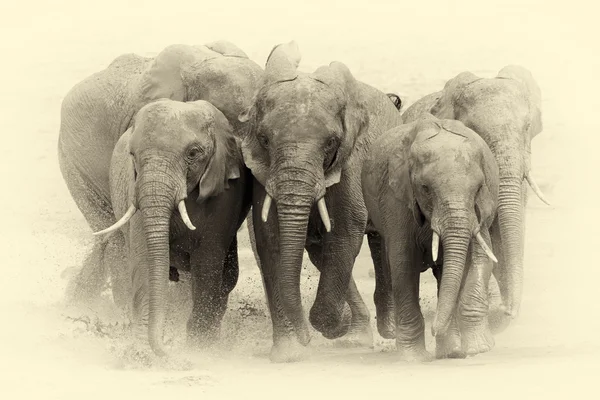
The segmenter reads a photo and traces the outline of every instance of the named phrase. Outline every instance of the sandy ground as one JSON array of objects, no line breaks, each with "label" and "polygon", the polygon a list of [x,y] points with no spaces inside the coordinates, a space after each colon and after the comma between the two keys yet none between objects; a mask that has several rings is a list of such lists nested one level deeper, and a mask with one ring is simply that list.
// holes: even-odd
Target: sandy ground
[{"label": "sandy ground", "polygon": [[[3,187],[0,249],[4,274],[0,281],[1,347],[0,395],[4,398],[127,398],[132,395],[219,398],[249,397],[308,398],[389,396],[448,394],[452,396],[498,398],[591,396],[598,374],[600,311],[595,284],[599,275],[594,247],[598,246],[596,160],[598,122],[593,119],[599,62],[593,11],[571,0],[566,8],[551,2],[505,2],[494,7],[473,1],[460,7],[446,3],[394,5],[375,0],[364,3],[313,1],[227,4],[221,0],[208,7],[197,1],[148,2],[127,6],[108,0],[89,5],[71,0],[47,3],[22,1],[2,8],[1,102]],[[239,45],[261,65],[275,43],[296,39],[303,55],[301,69],[310,70],[336,59],[345,62],[358,78],[381,89],[401,94],[407,105],[443,85],[446,80],[467,69],[483,76],[493,76],[503,65],[515,63],[527,66],[538,80],[543,94],[544,131],[533,143],[533,172],[553,206],[547,207],[531,194],[527,217],[525,290],[521,317],[497,336],[494,351],[464,360],[446,360],[412,366],[394,359],[393,343],[376,336],[375,349],[342,349],[314,334],[312,358],[302,363],[283,365],[271,364],[267,357],[272,335],[258,271],[248,245],[246,230],[239,233],[242,241],[240,281],[231,298],[221,343],[211,352],[186,354],[194,366],[186,371],[141,368],[124,359],[119,315],[110,306],[110,298],[86,311],[89,320],[73,321],[79,314],[62,303],[66,270],[79,266],[91,242],[91,233],[66,190],[58,168],[56,152],[61,100],[70,87],[123,53],[153,54],[172,43],[199,44],[223,38]],[[177,348],[189,307],[189,285],[185,282],[171,285],[171,315],[167,337]],[[374,316],[372,266],[368,251],[361,252],[353,274]],[[435,282],[428,271],[422,278],[422,305],[428,332],[435,305]],[[311,304],[319,273],[306,259],[302,285],[307,307]],[[434,350],[434,341],[428,336],[428,349]]]}]

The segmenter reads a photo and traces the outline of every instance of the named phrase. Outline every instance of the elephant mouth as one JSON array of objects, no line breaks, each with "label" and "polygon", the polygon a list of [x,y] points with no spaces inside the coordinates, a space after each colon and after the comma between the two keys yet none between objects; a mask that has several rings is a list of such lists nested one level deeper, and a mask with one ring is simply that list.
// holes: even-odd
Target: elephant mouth
[{"label": "elephant mouth", "polygon": [[[132,204],[126,212],[116,223],[109,227],[103,230],[93,233],[94,236],[106,235],[115,231],[119,229],[127,223],[136,213],[139,210]],[[185,198],[178,203],[178,210],[181,217],[186,226],[191,230],[195,230],[196,228],[191,221],[186,208],[185,203]]]},{"label": "elephant mouth", "polygon": [[[317,202],[317,206],[319,214],[327,232],[331,232],[331,222],[325,200],[323,195]],[[272,203],[273,199],[271,195],[267,192],[264,199],[263,206],[261,212],[261,217],[262,221],[266,223],[268,220],[268,216]]]}]

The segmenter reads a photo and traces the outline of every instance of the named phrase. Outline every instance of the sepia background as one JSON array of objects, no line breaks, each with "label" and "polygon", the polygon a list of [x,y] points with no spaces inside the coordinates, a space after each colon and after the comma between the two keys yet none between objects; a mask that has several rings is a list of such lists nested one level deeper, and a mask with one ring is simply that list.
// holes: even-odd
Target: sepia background
[{"label": "sepia background", "polygon": [[[600,246],[598,220],[598,76],[600,66],[597,11],[582,1],[365,1],[306,0],[302,1],[128,1],[24,0],[1,6],[0,15],[0,97],[2,194],[1,198],[0,353],[0,395],[4,398],[117,399],[141,396],[152,398],[240,398],[311,399],[447,396],[451,398],[535,398],[594,397],[600,351],[599,267],[596,249]],[[542,89],[544,130],[532,143],[532,171],[551,204],[550,208],[531,195],[527,213],[524,299],[520,318],[496,336],[496,347],[489,353],[466,359],[411,365],[394,360],[393,343],[376,335],[375,349],[343,349],[313,333],[313,354],[306,362],[283,365],[268,362],[271,330],[260,277],[247,240],[247,230],[242,231],[240,282],[232,294],[220,344],[212,351],[187,354],[194,367],[187,371],[148,368],[126,357],[123,321],[108,297],[82,314],[62,303],[65,284],[91,246],[91,232],[69,195],[58,168],[57,147],[61,101],[72,85],[107,66],[116,56],[132,52],[149,57],[173,43],[200,44],[222,39],[235,43],[262,67],[273,45],[295,39],[302,53],[301,70],[311,71],[334,60],[345,62],[357,78],[386,92],[399,93],[406,107],[423,95],[442,88],[446,80],[467,69],[483,77],[492,77],[506,64],[520,64],[530,69]],[[182,343],[189,305],[189,284],[170,284],[170,318],[167,339],[176,347]],[[353,271],[362,294],[374,317],[372,265],[366,243]],[[435,307],[435,282],[430,271],[423,273],[421,303],[428,330]],[[306,307],[312,303],[319,274],[306,259],[302,283]],[[433,352],[434,342],[428,333],[426,346]]]}]

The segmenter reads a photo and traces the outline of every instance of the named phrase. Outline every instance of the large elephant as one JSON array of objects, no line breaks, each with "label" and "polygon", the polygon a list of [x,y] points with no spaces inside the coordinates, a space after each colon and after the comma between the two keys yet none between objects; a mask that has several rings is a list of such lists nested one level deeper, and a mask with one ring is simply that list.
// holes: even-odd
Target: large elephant
[{"label": "large elephant", "polygon": [[495,157],[499,170],[500,182],[498,212],[498,224],[493,228],[492,236],[493,247],[497,253],[499,261],[493,272],[499,285],[505,314],[514,319],[518,314],[522,297],[525,220],[525,209],[527,202],[527,187],[525,180],[541,200],[548,204],[531,175],[531,140],[542,131],[541,106],[541,92],[531,73],[523,67],[510,65],[501,69],[495,78],[481,78],[469,72],[463,72],[447,82],[442,91],[430,94],[409,107],[402,115],[406,123],[412,121],[424,112],[429,112],[439,118],[458,120],[480,135],[490,148]]},{"label": "large elephant", "polygon": [[432,356],[425,350],[424,323],[419,304],[419,274],[431,266],[438,281],[438,303],[432,331],[436,337],[436,354],[438,358],[457,357],[489,351],[494,343],[487,319],[488,303],[488,284],[495,257],[489,248],[489,229],[495,219],[498,196],[498,167],[488,146],[478,135],[458,121],[438,119],[425,113],[420,119],[392,129],[374,141],[362,171],[362,188],[371,226],[383,237],[384,261],[391,272],[396,314],[396,340],[398,353],[406,360],[429,360]]},{"label": "large elephant", "polygon": [[[253,229],[273,325],[273,345],[270,359],[277,362],[297,361],[303,357],[310,338],[308,326],[301,302],[300,280],[303,252],[305,247],[312,262],[320,271],[320,279],[314,304],[310,311],[310,324],[328,338],[357,338],[358,343],[372,345],[372,334],[369,324],[369,314],[352,278],[352,268],[366,232],[367,213],[361,193],[360,172],[370,144],[381,132],[402,123],[401,115],[395,105],[385,93],[356,80],[344,64],[336,61],[311,73],[298,72],[297,67],[301,58],[296,43],[292,42],[274,47],[267,60],[263,81],[253,103],[239,118],[249,125],[242,142],[244,160],[255,178],[253,197]],[[379,236],[368,236],[377,276],[375,299],[379,332],[385,337],[393,337],[393,298],[382,277]]]},{"label": "large elephant", "polygon": [[113,153],[110,170],[110,186],[112,206],[120,221],[95,235],[107,234],[121,228],[125,238],[129,271],[133,285],[132,292],[134,333],[139,337],[147,337],[154,352],[161,356],[166,355],[162,341],[162,328],[165,318],[165,298],[170,266],[191,272],[192,280],[193,308],[188,325],[188,337],[200,343],[209,343],[216,337],[227,306],[228,295],[237,282],[238,274],[236,233],[247,215],[251,205],[251,174],[243,164],[241,154],[227,118],[213,105],[203,100],[186,103],[165,99],[156,101],[141,108],[135,117],[131,128],[119,139]]},{"label": "large elephant", "polygon": [[[92,230],[97,231],[112,225],[116,222],[110,199],[109,168],[112,152],[121,135],[131,126],[134,116],[144,105],[161,98],[183,101],[205,100],[210,102],[226,116],[235,131],[242,125],[237,119],[240,112],[248,107],[263,72],[261,67],[247,57],[245,53],[234,45],[225,41],[219,41],[203,46],[173,45],[165,48],[154,59],[127,53],[117,58],[105,69],[88,77],[73,87],[68,93],[62,103],[60,132],[58,142],[58,155],[61,172],[72,197]],[[123,306],[127,304],[129,288],[122,269],[124,241],[123,235],[118,232],[108,238],[101,238],[95,241],[91,252],[84,262],[80,273],[69,283],[68,298],[72,301],[89,301],[99,295],[106,280],[105,270],[111,270],[113,297],[118,305]],[[119,282],[127,286],[120,287]]]}]

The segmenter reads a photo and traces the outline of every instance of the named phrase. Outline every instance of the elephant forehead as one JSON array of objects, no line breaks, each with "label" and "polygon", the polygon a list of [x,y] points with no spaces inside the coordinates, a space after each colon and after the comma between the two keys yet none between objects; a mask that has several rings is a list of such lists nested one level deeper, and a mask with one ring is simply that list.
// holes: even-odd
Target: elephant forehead
[{"label": "elephant forehead", "polygon": [[459,136],[442,130],[434,134],[428,130],[421,135],[423,139],[415,142],[411,149],[411,154],[418,163],[434,165],[452,170],[463,167],[467,169],[472,164],[477,160],[476,149],[465,137]]},{"label": "elephant forehead", "polygon": [[135,131],[140,133],[138,135],[134,135],[145,141],[150,145],[165,144],[171,145],[175,142],[185,142],[196,137],[198,132],[206,131],[208,134],[214,129],[215,117],[209,105],[190,103],[185,103],[166,100],[152,103],[140,110],[136,117],[135,126]]},{"label": "elephant forehead", "polygon": [[271,110],[290,111],[309,113],[314,109],[322,108],[331,110],[335,110],[340,108],[339,100],[334,91],[324,84],[308,77],[299,77],[292,81],[282,82],[272,85],[264,94],[262,104],[262,108],[267,112]]}]

